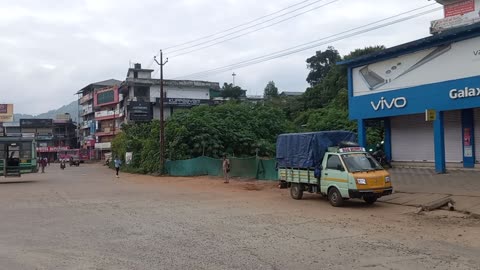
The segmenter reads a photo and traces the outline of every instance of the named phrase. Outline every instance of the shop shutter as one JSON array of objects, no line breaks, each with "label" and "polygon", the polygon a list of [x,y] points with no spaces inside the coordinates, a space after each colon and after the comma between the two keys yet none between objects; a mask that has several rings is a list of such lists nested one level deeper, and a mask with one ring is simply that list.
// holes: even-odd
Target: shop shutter
[{"label": "shop shutter", "polygon": [[474,138],[475,143],[476,161],[478,163],[480,163],[480,108],[476,108],[474,111],[474,132],[475,140]]},{"label": "shop shutter", "polygon": [[392,161],[423,161],[434,162],[434,147],[433,126],[433,122],[426,122],[424,114],[417,114],[413,115],[401,116],[391,118],[392,146]]},{"label": "shop shutter", "polygon": [[463,162],[463,157],[462,134],[461,111],[457,110],[458,111],[448,111],[444,112],[445,151],[445,156],[446,162],[456,163]]}]

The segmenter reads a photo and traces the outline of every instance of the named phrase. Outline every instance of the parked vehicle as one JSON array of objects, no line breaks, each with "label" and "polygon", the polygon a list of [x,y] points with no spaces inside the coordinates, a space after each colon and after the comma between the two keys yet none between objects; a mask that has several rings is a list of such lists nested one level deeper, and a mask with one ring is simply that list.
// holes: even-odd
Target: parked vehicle
[{"label": "parked vehicle", "polygon": [[370,151],[369,151],[374,158],[384,167],[391,168],[391,164],[388,158],[383,150],[383,142],[382,140],[381,144],[377,144],[376,147],[375,151],[374,152],[371,148]]},{"label": "parked vehicle", "polygon": [[65,162],[66,161],[62,159],[61,161],[60,159],[60,167],[63,171],[64,170],[66,166]]},{"label": "parked vehicle", "polygon": [[345,200],[356,198],[363,199],[366,203],[373,204],[380,197],[392,194],[393,190],[389,173],[362,147],[355,143],[356,134],[346,131],[328,131],[321,132],[280,135],[277,140],[277,160],[281,188],[289,188],[292,199],[301,200],[304,192],[316,193],[327,197],[333,207],[341,206]]},{"label": "parked vehicle", "polygon": [[70,157],[69,164],[71,166],[77,166],[77,168],[80,164],[80,160],[79,156],[76,156],[74,155]]}]

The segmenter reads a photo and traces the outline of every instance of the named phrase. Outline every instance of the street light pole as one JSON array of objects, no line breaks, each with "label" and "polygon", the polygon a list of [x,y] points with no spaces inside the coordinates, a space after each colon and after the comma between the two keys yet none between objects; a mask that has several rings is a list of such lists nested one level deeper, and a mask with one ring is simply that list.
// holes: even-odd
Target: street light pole
[{"label": "street light pole", "polygon": [[236,74],[234,73],[232,73],[233,83],[234,88],[235,86],[235,78]]},{"label": "street light pole", "polygon": [[168,57],[164,63],[163,60],[163,53],[161,49],[160,51],[160,61],[157,61],[156,56],[154,56],[154,60],[160,67],[160,171],[162,175],[164,173],[165,153],[165,143],[164,122],[164,92],[163,85],[164,87],[163,78],[163,67],[168,61]]}]

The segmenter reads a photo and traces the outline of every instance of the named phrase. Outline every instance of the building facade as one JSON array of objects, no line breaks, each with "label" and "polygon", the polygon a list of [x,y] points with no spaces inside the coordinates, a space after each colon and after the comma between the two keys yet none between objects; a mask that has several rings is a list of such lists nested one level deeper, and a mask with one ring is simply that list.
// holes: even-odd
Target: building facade
[{"label": "building facade", "polygon": [[[120,94],[124,96],[120,106],[120,111],[124,112],[125,117],[124,119],[125,123],[139,121],[149,121],[153,119],[160,119],[160,80],[151,78],[153,70],[149,69],[142,69],[141,64],[135,64],[134,68],[130,68],[127,73],[127,78],[120,88]],[[176,111],[204,104],[215,104],[215,103],[210,94],[220,89],[219,83],[202,81],[176,80],[164,80],[164,118],[167,119]]]},{"label": "building facade", "polygon": [[123,120],[123,111],[120,109],[119,104],[122,100],[123,96],[119,94],[118,86],[113,86],[97,89],[94,91],[94,95],[95,125],[95,149],[97,153],[97,157],[101,158],[105,152],[111,152],[111,143],[114,138],[120,131],[120,126]]},{"label": "building facade", "polygon": [[[87,85],[76,93],[78,95],[79,113],[79,125],[78,134],[79,146],[84,149],[93,150],[97,141],[95,134],[97,129],[95,118],[95,112],[97,111],[94,101],[95,91],[103,88],[108,87],[117,86],[121,84],[121,81],[113,79],[98,82]],[[101,107],[98,109],[102,109]]]},{"label": "building facade", "polygon": [[385,128],[385,150],[388,157],[395,162],[433,163],[438,173],[444,173],[447,167],[463,167],[468,168],[479,167],[480,157],[480,24],[476,23],[443,31],[432,36],[341,63],[348,66],[349,90],[349,114],[351,119],[358,121],[359,142],[366,146],[366,127],[379,120]]}]

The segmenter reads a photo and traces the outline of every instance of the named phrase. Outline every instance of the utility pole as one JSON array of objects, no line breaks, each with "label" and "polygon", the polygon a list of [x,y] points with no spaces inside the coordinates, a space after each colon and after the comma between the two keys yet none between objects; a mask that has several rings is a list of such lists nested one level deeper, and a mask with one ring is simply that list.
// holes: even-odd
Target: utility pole
[{"label": "utility pole", "polygon": [[165,155],[165,143],[164,122],[164,92],[163,85],[164,87],[163,78],[163,67],[168,61],[168,57],[164,63],[163,58],[163,53],[161,49],[160,51],[160,61],[157,61],[156,56],[154,56],[154,60],[160,67],[160,171],[162,175],[164,173]]},{"label": "utility pole", "polygon": [[234,88],[235,86],[235,78],[236,74],[234,73],[232,73],[233,83]]}]

